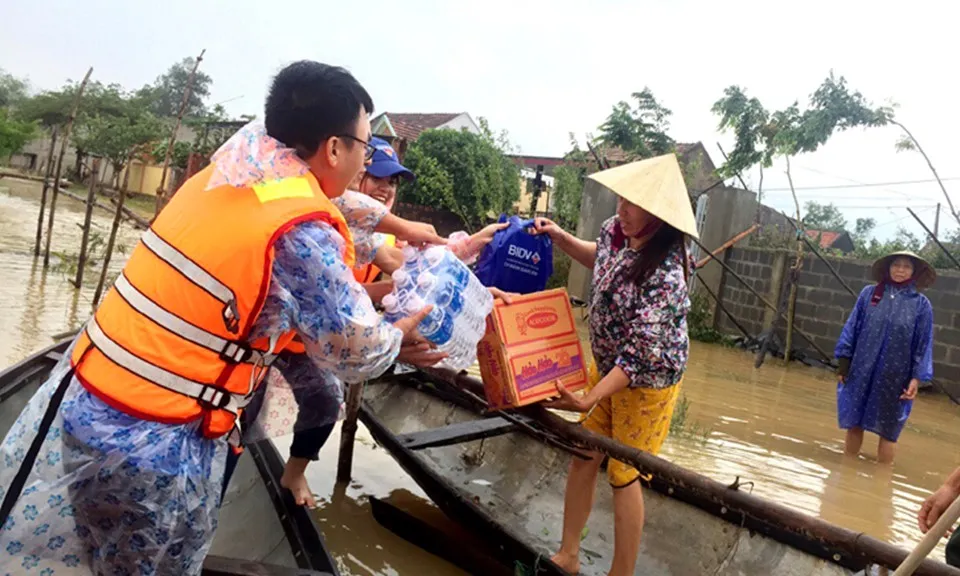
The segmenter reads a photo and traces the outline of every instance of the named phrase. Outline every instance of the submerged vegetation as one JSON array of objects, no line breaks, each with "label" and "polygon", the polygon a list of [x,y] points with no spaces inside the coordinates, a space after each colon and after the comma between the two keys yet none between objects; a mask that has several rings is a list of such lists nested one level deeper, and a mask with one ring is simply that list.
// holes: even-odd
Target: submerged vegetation
[{"label": "submerged vegetation", "polygon": [[691,403],[685,394],[681,394],[679,399],[678,397],[671,420],[669,434],[672,436],[693,440],[702,444],[706,444],[712,432],[712,429],[704,427],[690,417],[689,411]]},{"label": "submerged vegetation", "polygon": [[687,317],[689,337],[694,340],[709,343],[716,343],[726,345],[732,345],[732,339],[715,329],[712,322],[713,314],[709,301],[702,292],[694,292],[690,294],[691,308]]}]

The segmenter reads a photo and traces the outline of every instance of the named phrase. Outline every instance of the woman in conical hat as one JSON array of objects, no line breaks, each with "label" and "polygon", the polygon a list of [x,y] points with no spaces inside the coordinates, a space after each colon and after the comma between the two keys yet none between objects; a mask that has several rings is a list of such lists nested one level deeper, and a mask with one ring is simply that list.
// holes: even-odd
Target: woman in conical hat
[{"label": "woman in conical hat", "polygon": [[[597,373],[587,394],[575,397],[558,383],[560,398],[547,406],[586,413],[581,424],[593,432],[611,437],[619,442],[656,455],[666,437],[687,360],[689,346],[686,317],[690,307],[687,283],[692,264],[685,247],[685,235],[696,235],[695,219],[677,159],[671,154],[610,169],[590,176],[619,197],[617,214],[604,223],[597,241],[580,240],[543,217],[536,221],[536,231],[550,235],[555,244],[581,264],[593,270],[589,327]],[[616,525],[610,575],[625,576],[634,574],[643,526],[644,508],[639,471],[625,463],[611,459],[606,472],[613,488]],[[590,460],[573,459],[568,476],[561,548],[552,560],[571,574],[578,573],[581,535],[591,510],[602,454],[592,452]]]},{"label": "woman in conical hat", "polygon": [[879,435],[878,460],[883,463],[893,462],[897,439],[908,418],[920,384],[932,380],[933,316],[931,303],[921,292],[936,281],[936,273],[930,264],[913,252],[896,252],[879,259],[874,263],[872,272],[876,284],[865,287],[845,325],[835,349],[839,364],[840,381],[837,388],[838,421],[840,428],[846,430],[845,454],[856,457],[860,452],[864,429]]}]

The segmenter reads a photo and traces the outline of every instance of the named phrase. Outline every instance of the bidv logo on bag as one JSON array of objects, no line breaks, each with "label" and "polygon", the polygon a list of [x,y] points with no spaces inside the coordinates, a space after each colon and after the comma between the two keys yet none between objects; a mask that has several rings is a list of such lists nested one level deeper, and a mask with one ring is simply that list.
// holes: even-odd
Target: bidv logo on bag
[{"label": "bidv logo on bag", "polygon": [[538,252],[512,244],[508,247],[508,255],[525,261],[529,261],[534,265],[538,265],[541,259]]},{"label": "bidv logo on bag", "polygon": [[552,243],[547,235],[532,235],[527,230],[533,226],[533,220],[524,220],[514,215],[508,219],[502,214],[499,222],[509,222],[509,226],[497,233],[481,255],[476,268],[476,275],[485,286],[499,288],[505,291],[525,294],[544,290],[547,282],[553,272]]}]

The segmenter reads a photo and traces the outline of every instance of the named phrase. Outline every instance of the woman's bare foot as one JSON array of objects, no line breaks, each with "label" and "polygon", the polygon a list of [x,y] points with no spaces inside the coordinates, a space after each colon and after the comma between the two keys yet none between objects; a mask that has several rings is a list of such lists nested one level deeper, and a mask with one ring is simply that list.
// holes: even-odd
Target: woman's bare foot
[{"label": "woman's bare foot", "polygon": [[317,506],[316,501],[305,477],[305,469],[310,460],[290,457],[286,463],[281,480],[281,485],[292,492],[295,501],[297,505],[303,505],[312,508]]},{"label": "woman's bare foot", "polygon": [[579,557],[570,555],[562,551],[551,557],[551,561],[559,567],[571,575],[575,575],[579,574],[580,564]]}]

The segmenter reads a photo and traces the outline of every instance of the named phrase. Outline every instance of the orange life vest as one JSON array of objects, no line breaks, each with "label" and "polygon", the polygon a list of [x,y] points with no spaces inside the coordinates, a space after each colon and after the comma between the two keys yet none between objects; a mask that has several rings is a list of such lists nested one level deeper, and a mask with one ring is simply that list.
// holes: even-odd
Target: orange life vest
[{"label": "orange life vest", "polygon": [[[353,274],[358,283],[365,284],[374,282],[380,274],[381,270],[371,262],[371,263],[362,268],[353,268]],[[392,246],[396,246],[396,237],[392,235],[386,235],[386,245]]]},{"label": "orange life vest", "polygon": [[276,355],[290,344],[295,335],[292,331],[279,337],[249,341],[249,334],[263,306],[271,277],[275,240],[294,225],[307,221],[321,221],[332,225],[345,240],[344,263],[352,267],[355,260],[352,237],[344,218],[310,174],[240,189],[227,185],[204,191],[214,166],[209,166],[188,180],[142,236],[117,280],[78,339],[71,359],[76,375],[89,391],[116,409],[139,418],[173,424],[203,419],[201,430],[206,437],[215,438],[230,433]]}]

